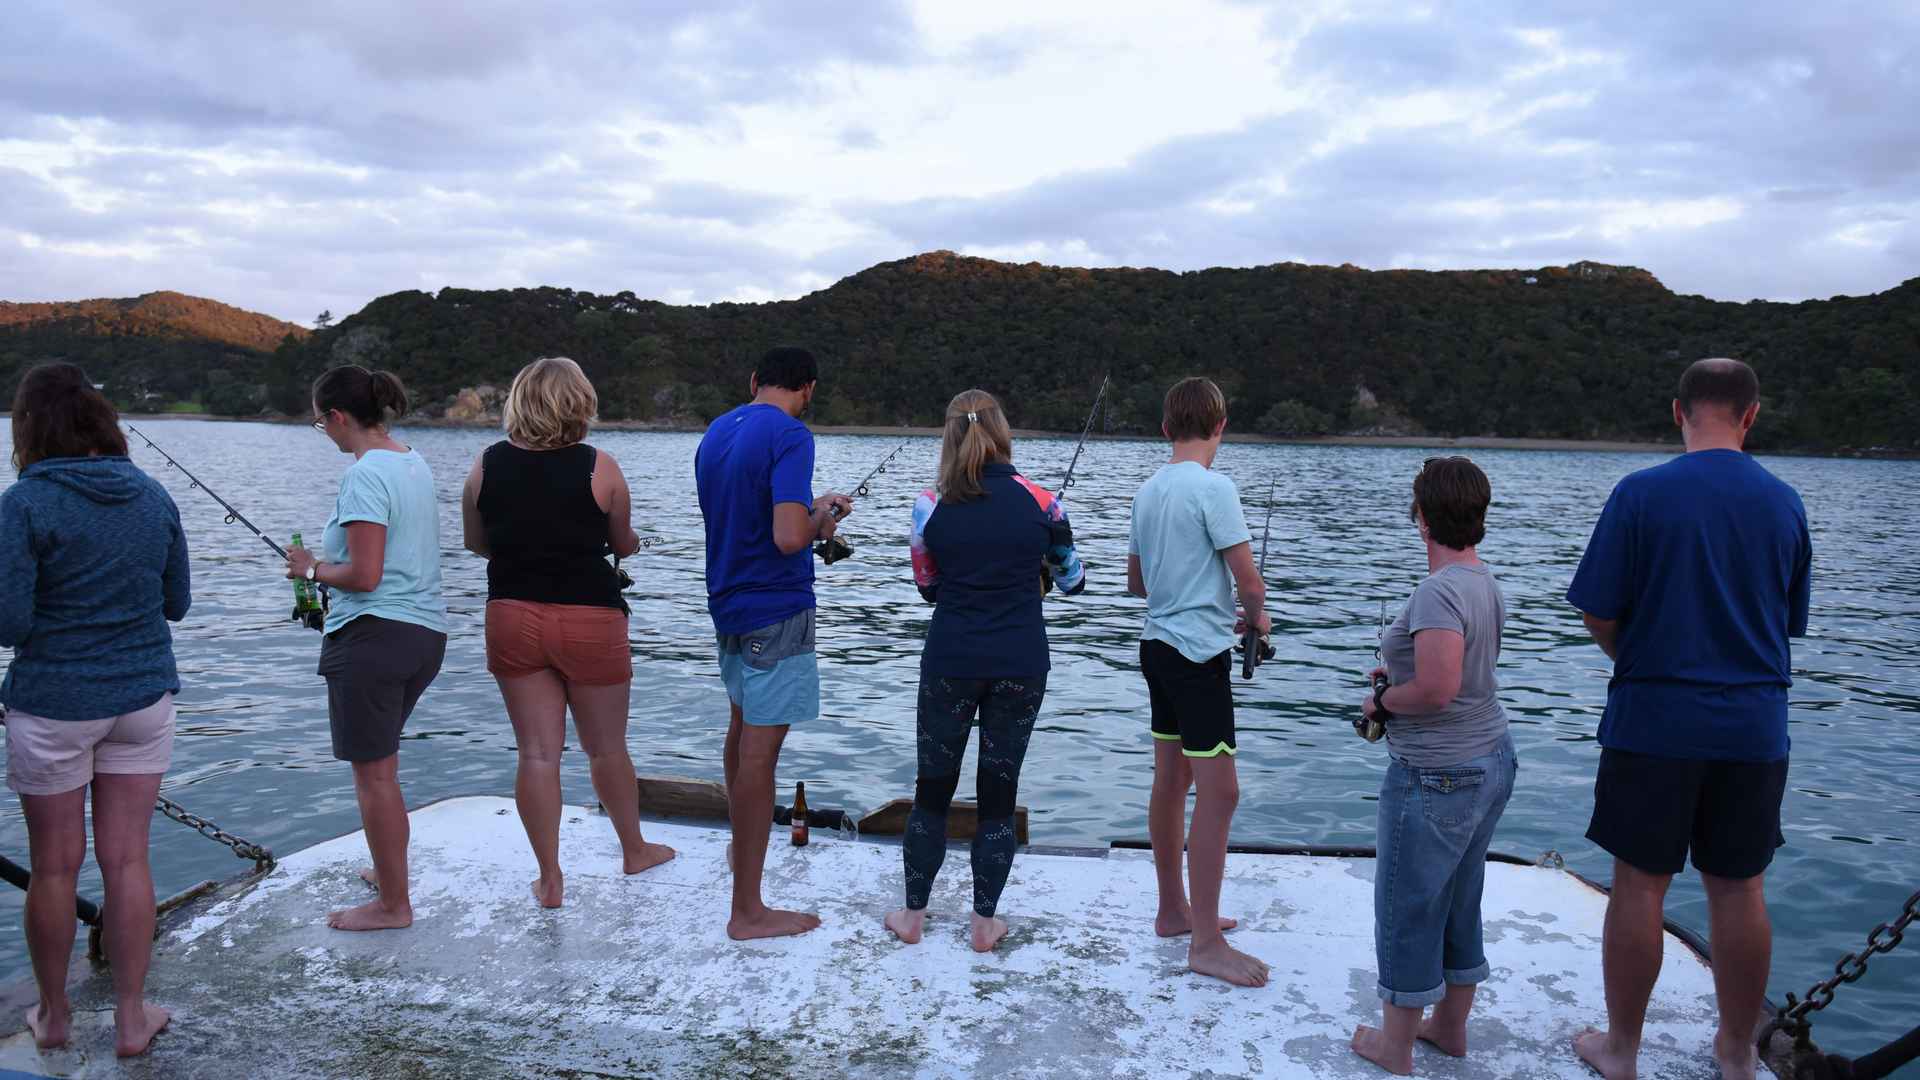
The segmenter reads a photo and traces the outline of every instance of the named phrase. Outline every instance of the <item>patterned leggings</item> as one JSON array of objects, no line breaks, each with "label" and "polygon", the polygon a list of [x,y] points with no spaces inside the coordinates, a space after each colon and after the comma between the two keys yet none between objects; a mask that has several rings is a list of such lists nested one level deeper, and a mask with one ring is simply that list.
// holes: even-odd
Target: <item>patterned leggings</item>
[{"label": "patterned leggings", "polygon": [[1013,819],[1019,774],[1046,687],[1046,675],[1017,679],[979,680],[942,678],[922,675],[918,699],[918,774],[914,803],[903,844],[907,908],[919,911],[927,906],[932,886],[946,854],[947,815],[958,784],[962,761],[976,713],[980,720],[981,742],[977,778],[978,824],[971,848],[975,912],[991,918],[1010,871],[1016,845]]}]

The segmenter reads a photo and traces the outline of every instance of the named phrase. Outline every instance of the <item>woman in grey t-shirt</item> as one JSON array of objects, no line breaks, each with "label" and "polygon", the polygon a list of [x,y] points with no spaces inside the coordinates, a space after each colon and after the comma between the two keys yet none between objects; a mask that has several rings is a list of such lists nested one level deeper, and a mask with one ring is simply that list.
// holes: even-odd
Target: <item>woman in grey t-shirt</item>
[{"label": "woman in grey t-shirt", "polygon": [[1517,763],[1495,677],[1504,617],[1504,602],[1492,572],[1476,556],[1492,491],[1486,475],[1466,457],[1430,458],[1413,482],[1413,517],[1426,544],[1429,571],[1382,639],[1385,683],[1363,702],[1363,719],[1384,719],[1391,757],[1379,800],[1375,886],[1376,950],[1382,1028],[1358,1027],[1353,1050],[1394,1073],[1410,1073],[1416,1036],[1457,1057],[1467,1052],[1466,1024],[1477,984],[1488,976],[1480,915],[1487,849],[1512,791]]}]

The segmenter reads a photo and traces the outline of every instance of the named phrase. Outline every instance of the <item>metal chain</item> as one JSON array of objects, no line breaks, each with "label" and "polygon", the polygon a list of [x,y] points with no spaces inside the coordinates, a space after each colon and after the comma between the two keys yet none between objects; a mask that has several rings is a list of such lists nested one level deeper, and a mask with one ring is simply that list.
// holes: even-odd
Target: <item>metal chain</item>
[{"label": "metal chain", "polygon": [[273,868],[277,859],[269,849],[222,830],[218,825],[187,810],[163,796],[158,796],[157,808],[166,816],[195,830],[206,837],[231,848],[236,857],[253,861],[258,872]]},{"label": "metal chain", "polygon": [[1876,926],[1867,936],[1867,948],[1857,953],[1849,952],[1836,963],[1833,975],[1810,988],[1804,1001],[1791,993],[1787,994],[1787,1004],[1780,1009],[1776,1018],[1767,1025],[1766,1034],[1774,1030],[1786,1031],[1798,1042],[1805,1042],[1810,1028],[1809,1014],[1822,1010],[1833,1002],[1838,985],[1856,982],[1866,973],[1868,961],[1873,955],[1889,953],[1902,942],[1905,930],[1920,917],[1920,891],[1916,891],[1905,903],[1900,914],[1894,920]]}]

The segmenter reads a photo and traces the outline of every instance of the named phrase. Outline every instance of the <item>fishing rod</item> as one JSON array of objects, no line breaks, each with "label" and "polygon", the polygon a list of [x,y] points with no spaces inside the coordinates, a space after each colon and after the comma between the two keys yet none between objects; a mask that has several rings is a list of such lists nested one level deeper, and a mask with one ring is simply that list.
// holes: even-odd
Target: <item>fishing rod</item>
[{"label": "fishing rod", "polygon": [[[911,439],[904,439],[881,459],[851,490],[851,497],[867,497],[870,493],[870,482],[886,471],[889,464],[909,443]],[[819,542],[812,548],[825,564],[830,565],[853,554],[853,549],[837,533],[832,537]],[[837,507],[832,511],[836,521],[844,516],[844,511]]]},{"label": "fishing rod", "polygon": [[[1375,673],[1372,679],[1373,690],[1376,696],[1376,711],[1373,719],[1367,719],[1364,714],[1353,721],[1356,733],[1369,742],[1377,742],[1384,734],[1389,714],[1379,703],[1379,696],[1391,685],[1385,674]],[[1386,615],[1386,601],[1382,599],[1374,655],[1377,664],[1384,664],[1383,654],[1384,636],[1388,627]]]},{"label": "fishing rod", "polygon": [[[1246,627],[1241,641],[1243,679],[1251,679],[1258,664],[1275,658],[1276,651],[1270,640],[1270,634],[1262,634],[1255,627],[1254,612],[1248,610],[1245,614]],[[1271,519],[1277,491],[1277,471],[1271,479],[1258,568],[1258,572],[1264,586],[1266,564],[1271,528]]]},{"label": "fishing rod", "polygon": [[[289,558],[288,552],[256,526],[231,504],[193,474],[133,424],[127,422],[126,427],[166,460],[169,466],[181,472],[190,482],[190,486],[203,491],[226,511],[225,523],[240,524],[250,531],[283,560]],[[311,609],[296,608],[292,619],[315,629],[323,628],[325,615],[330,605],[330,589],[323,583],[316,582],[320,607]]]},{"label": "fishing rod", "polygon": [[1090,433],[1096,416],[1099,412],[1110,385],[1110,372],[1103,376],[1103,380],[1087,418],[1077,445],[1068,466],[1060,488],[1063,497],[1066,489],[1074,486],[1074,472]]}]

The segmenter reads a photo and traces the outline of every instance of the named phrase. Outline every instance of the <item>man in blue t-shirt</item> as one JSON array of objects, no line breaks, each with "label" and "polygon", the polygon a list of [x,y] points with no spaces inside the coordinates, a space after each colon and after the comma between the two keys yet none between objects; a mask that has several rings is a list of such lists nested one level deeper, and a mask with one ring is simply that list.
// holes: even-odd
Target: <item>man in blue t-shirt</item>
[{"label": "man in blue t-shirt", "polygon": [[1567,596],[1615,667],[1598,736],[1602,747],[1589,838],[1616,857],[1603,952],[1609,1029],[1585,1032],[1574,1040],[1578,1054],[1608,1079],[1633,1076],[1648,1001],[1662,962],[1664,893],[1690,854],[1707,892],[1720,1022],[1714,1049],[1724,1077],[1753,1077],[1757,1064],[1752,1035],[1759,1023],[1770,966],[1771,936],[1762,877],[1782,839],[1779,814],[1787,776],[1790,638],[1806,634],[1812,545],[1800,495],[1744,453],[1742,446],[1759,412],[1757,376],[1746,363],[1712,358],[1689,366],[1672,407],[1687,452],[1668,463],[1631,474],[1616,486],[1603,511]]},{"label": "man in blue t-shirt", "polygon": [[768,908],[762,896],[761,883],[773,812],[774,778],[780,749],[790,724],[815,719],[819,710],[819,680],[814,648],[814,595],[810,545],[832,537],[852,503],[844,494],[811,495],[814,449],[812,433],[797,419],[810,405],[817,382],[817,362],[807,350],[780,346],[763,355],[748,385],[752,400],[713,421],[695,456],[696,484],[706,535],[706,580],[722,675],[732,712],[723,751],[732,837],[733,899],[727,934],[736,940],[801,934],[820,925],[816,914]]}]

